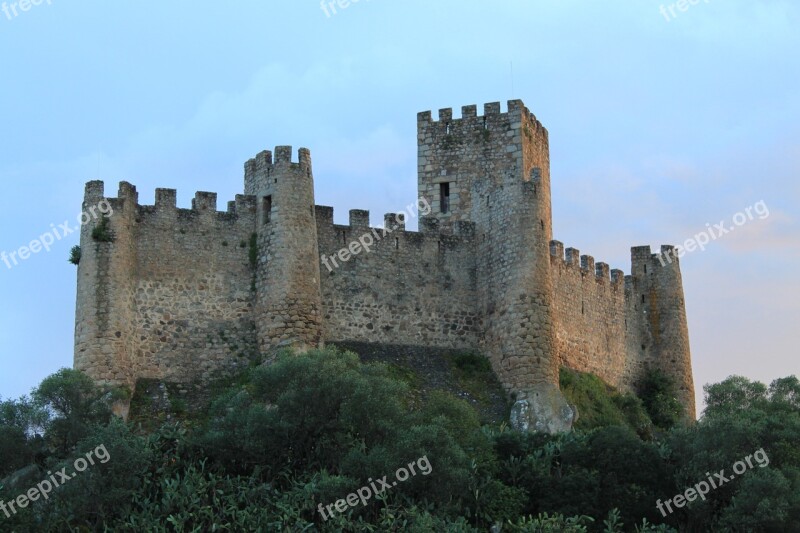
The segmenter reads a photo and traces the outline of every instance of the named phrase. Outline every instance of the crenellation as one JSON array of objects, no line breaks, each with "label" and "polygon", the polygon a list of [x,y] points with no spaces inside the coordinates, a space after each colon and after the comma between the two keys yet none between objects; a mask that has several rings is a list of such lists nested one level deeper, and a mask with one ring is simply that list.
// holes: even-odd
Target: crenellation
[{"label": "crenellation", "polygon": [[552,240],[550,243],[550,255],[564,262],[564,245],[561,241]]},{"label": "crenellation", "polygon": [[368,210],[351,209],[349,212],[349,223],[350,227],[355,228],[368,228],[370,224],[370,215]]},{"label": "crenellation", "polygon": [[192,201],[192,210],[200,212],[216,212],[217,202],[217,193],[198,191]]},{"label": "crenellation", "polygon": [[581,270],[585,272],[593,275],[595,272],[595,260],[593,256],[587,255],[581,255],[580,260]]},{"label": "crenellation", "polygon": [[176,189],[157,188],[155,192],[155,206],[156,210],[173,210],[177,209],[177,193]]},{"label": "crenellation", "polygon": [[565,253],[565,260],[567,265],[574,267],[580,267],[580,251],[577,249],[569,247],[571,248],[566,248]]},{"label": "crenellation", "polygon": [[609,265],[603,262],[600,262],[595,264],[596,273],[596,277],[598,281],[605,282],[610,282],[609,271]]},{"label": "crenellation", "polygon": [[334,208],[329,206],[325,206],[315,205],[315,216],[318,224],[333,225],[334,223]]},{"label": "crenellation", "polygon": [[273,165],[273,152],[270,150],[263,150],[257,154],[254,160],[256,164],[257,168],[264,168]]},{"label": "crenellation", "polygon": [[277,146],[275,149],[275,156],[274,165],[277,166],[292,163],[292,146]]},{"label": "crenellation", "polygon": [[84,197],[84,207],[91,205],[95,205],[105,198],[104,191],[104,182],[99,180],[86,182]]},{"label": "crenellation", "polygon": [[384,216],[384,229],[395,231],[405,231],[406,226],[405,213],[386,213]]},{"label": "crenellation", "polygon": [[197,192],[189,209],[178,209],[176,189],[156,189],[155,206],[140,206],[135,186],[122,181],[117,198],[105,198],[103,181],[86,183],[84,206],[106,200],[114,211],[108,222],[113,241],[96,242],[91,232],[99,221],[81,228],[82,259],[79,266],[74,365],[101,382],[134,384],[142,377],[179,381],[204,380],[245,367],[252,358],[269,360],[276,349],[286,346],[309,348],[328,342],[359,342],[466,350],[484,354],[514,402],[514,414],[534,431],[568,431],[575,414],[558,389],[559,366],[595,373],[610,385],[632,391],[648,368],[659,368],[675,378],[690,416],[694,415],[693,384],[683,290],[678,259],[662,265],[664,254],[674,255],[672,246],[662,246],[658,255],[648,246],[632,247],[630,276],[553,239],[548,132],[521,100],[509,100],[505,114],[499,102],[485,103],[481,117],[475,104],[461,107],[461,118],[454,118],[452,108],[439,109],[437,122],[430,111],[418,113],[418,197],[430,204],[430,212],[419,218],[419,231],[408,231],[403,213],[385,213],[382,228],[369,227],[369,210],[350,209],[348,225],[335,224],[333,207],[315,205],[311,151],[300,147],[295,164],[291,145],[262,151],[244,164],[244,191],[217,212],[217,193]]},{"label": "crenellation", "polygon": [[484,116],[488,117],[492,117],[500,115],[501,111],[500,102],[492,102],[484,104]]},{"label": "crenellation", "polygon": [[133,205],[138,205],[138,193],[135,186],[125,181],[119,182],[118,198],[124,200],[130,200]]}]

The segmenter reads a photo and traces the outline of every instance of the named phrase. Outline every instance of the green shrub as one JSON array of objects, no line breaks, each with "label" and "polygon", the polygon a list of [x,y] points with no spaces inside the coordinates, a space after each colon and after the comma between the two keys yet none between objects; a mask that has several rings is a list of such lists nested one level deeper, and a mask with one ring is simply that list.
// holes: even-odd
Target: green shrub
[{"label": "green shrub", "polygon": [[640,400],[633,395],[620,393],[593,374],[577,372],[563,367],[560,373],[560,387],[569,403],[577,407],[579,417],[574,429],[585,431],[600,427],[617,426],[623,426],[628,427],[644,438],[652,438],[652,424]]},{"label": "green shrub", "polygon": [[69,257],[68,261],[74,265],[79,265],[82,255],[80,246],[76,245],[71,248]]},{"label": "green shrub", "polygon": [[639,390],[639,396],[653,423],[657,427],[663,429],[669,429],[675,426],[684,416],[684,409],[677,397],[677,385],[673,379],[657,369],[652,369],[647,372]]},{"label": "green shrub", "polygon": [[91,236],[95,241],[100,242],[106,243],[114,241],[114,236],[112,232],[109,227],[109,217],[103,216],[98,223],[92,230]]}]

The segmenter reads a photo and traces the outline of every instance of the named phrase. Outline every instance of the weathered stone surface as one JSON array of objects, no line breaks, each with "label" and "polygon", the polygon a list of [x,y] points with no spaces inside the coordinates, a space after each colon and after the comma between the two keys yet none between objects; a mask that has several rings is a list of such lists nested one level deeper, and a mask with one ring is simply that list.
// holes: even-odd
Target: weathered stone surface
[{"label": "weathered stone surface", "polygon": [[559,388],[554,384],[545,383],[537,385],[530,389],[517,393],[517,399],[512,407],[510,419],[511,426],[516,430],[524,432],[530,431],[550,433],[551,434],[571,431],[573,423],[577,421],[577,410],[567,403]]}]

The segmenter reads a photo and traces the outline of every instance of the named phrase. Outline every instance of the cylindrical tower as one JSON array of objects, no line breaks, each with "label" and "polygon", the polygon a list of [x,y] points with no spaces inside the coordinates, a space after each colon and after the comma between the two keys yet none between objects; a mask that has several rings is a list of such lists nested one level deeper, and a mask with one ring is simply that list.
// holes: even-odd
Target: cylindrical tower
[{"label": "cylindrical tower", "polygon": [[301,349],[320,346],[321,340],[321,311],[320,276],[314,202],[314,189],[310,151],[304,148],[299,149],[299,163],[291,162],[292,150],[290,146],[276,147],[274,162],[270,151],[263,151],[245,164],[245,194],[257,196],[258,213],[251,253],[255,261],[254,285],[256,293],[255,313],[259,348],[265,353],[276,347],[293,346]]},{"label": "cylindrical tower", "polygon": [[634,344],[632,351],[636,352],[636,346],[641,345],[639,359],[644,363],[640,368],[657,368],[673,379],[678,389],[678,399],[684,407],[687,420],[694,420],[696,415],[695,394],[692,370],[687,320],[679,259],[673,246],[663,245],[660,254],[652,254],[649,246],[632,247],[632,274],[627,292],[634,309]]}]

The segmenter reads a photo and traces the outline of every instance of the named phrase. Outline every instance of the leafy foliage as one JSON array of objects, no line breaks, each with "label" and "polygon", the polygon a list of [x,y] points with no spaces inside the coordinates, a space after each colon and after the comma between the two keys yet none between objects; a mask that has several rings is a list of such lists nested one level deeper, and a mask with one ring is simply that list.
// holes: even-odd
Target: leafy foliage
[{"label": "leafy foliage", "polygon": [[652,438],[653,425],[639,398],[629,394],[621,394],[594,375],[562,368],[560,374],[560,387],[569,403],[577,407],[579,418],[576,424],[576,429],[586,431],[594,428],[612,426],[623,426],[628,427],[644,438]]},{"label": "leafy foliage", "polygon": [[[110,417],[109,404],[120,396],[96,386],[82,374],[65,369],[49,377],[26,399],[0,401],[0,500],[8,502],[61,467],[71,471],[75,459],[102,446],[109,452],[107,462],[97,462],[37,502],[2,520],[3,531],[331,531],[559,532],[792,531],[800,524],[800,382],[794,377],[780,379],[767,386],[737,376],[706,388],[708,407],[699,423],[654,433],[641,432],[644,409],[637,398],[616,393],[591,376],[562,373],[562,385],[571,401],[584,405],[585,429],[562,435],[521,434],[500,426],[481,426],[475,408],[449,394],[428,390],[424,402],[411,403],[409,384],[416,382],[381,364],[362,364],[353,353],[317,349],[302,355],[285,352],[269,365],[253,368],[220,388],[206,418],[168,423],[151,430]],[[431,467],[361,504],[323,519],[318,506],[332,504],[373,480],[389,476],[425,455]],[[665,501],[746,457],[762,457],[746,473],[665,517],[657,511],[656,500]],[[483,361],[463,356],[456,364],[466,375],[483,373]],[[669,395],[669,384],[656,375],[650,392]]]},{"label": "leafy foliage", "polygon": [[668,430],[674,427],[684,416],[684,410],[677,397],[677,385],[673,379],[658,369],[651,369],[647,373],[643,381],[639,395],[654,425],[659,428]]},{"label": "leafy foliage", "polygon": [[81,247],[78,245],[74,245],[70,250],[70,254],[68,260],[71,264],[75,265],[79,265],[82,255]]},{"label": "leafy foliage", "polygon": [[58,456],[63,458],[81,440],[88,436],[93,425],[107,422],[111,416],[110,405],[111,395],[97,388],[91,379],[81,372],[70,369],[63,369],[44,379],[32,396],[36,405],[48,413],[49,417],[44,428],[48,443],[55,449]]},{"label": "leafy foliage", "polygon": [[91,235],[94,241],[105,243],[115,242],[114,235],[109,226],[109,219],[107,216],[103,216],[97,224],[92,230]]}]

